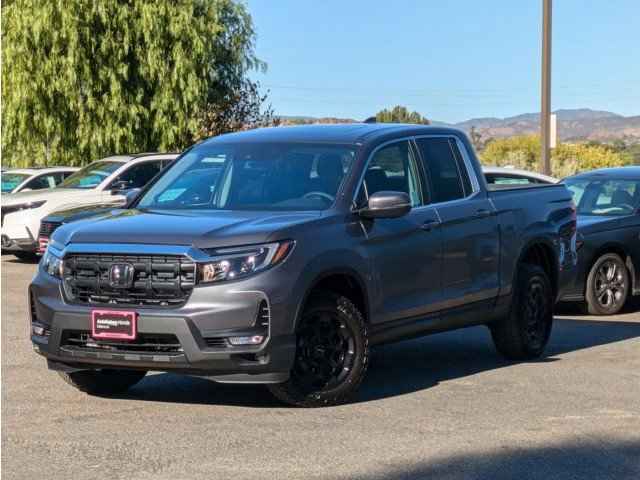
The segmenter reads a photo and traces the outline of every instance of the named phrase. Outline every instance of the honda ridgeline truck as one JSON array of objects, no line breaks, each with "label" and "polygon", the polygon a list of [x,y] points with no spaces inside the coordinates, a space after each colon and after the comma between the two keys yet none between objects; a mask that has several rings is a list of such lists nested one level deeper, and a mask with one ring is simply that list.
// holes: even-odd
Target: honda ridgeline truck
[{"label": "honda ridgeline truck", "polygon": [[29,289],[31,337],[35,350],[68,382],[86,393],[106,395],[124,391],[142,379],[148,370],[167,371],[206,377],[224,383],[264,383],[284,402],[306,407],[343,403],[356,391],[366,373],[371,346],[473,325],[488,325],[499,353],[512,360],[540,357],[551,333],[554,304],[569,282],[575,265],[575,206],[565,185],[524,186],[488,191],[480,165],[466,136],[455,129],[412,125],[354,124],[261,129],[216,137],[191,147],[125,207],[61,226],[55,232]]}]

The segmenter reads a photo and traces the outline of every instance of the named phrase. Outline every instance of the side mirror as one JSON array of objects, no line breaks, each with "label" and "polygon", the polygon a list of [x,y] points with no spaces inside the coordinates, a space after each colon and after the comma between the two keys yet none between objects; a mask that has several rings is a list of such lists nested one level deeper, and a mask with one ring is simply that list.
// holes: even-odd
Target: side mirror
[{"label": "side mirror", "polygon": [[127,206],[133,202],[138,196],[140,194],[141,190],[140,188],[133,188],[126,192],[125,197],[125,205],[128,205]]},{"label": "side mirror", "polygon": [[114,195],[122,194],[123,190],[127,189],[129,185],[127,181],[121,180],[117,180],[119,181],[114,181],[111,185],[111,194]]},{"label": "side mirror", "polygon": [[366,207],[362,208],[359,212],[360,216],[371,219],[380,218],[397,218],[406,215],[411,209],[411,201],[408,195],[404,192],[384,191],[374,193],[370,196]]}]

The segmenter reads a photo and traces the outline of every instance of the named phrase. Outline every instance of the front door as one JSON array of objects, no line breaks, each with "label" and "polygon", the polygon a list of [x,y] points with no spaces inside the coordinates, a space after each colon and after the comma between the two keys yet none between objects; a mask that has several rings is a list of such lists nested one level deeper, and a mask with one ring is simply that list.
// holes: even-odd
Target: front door
[{"label": "front door", "polygon": [[375,288],[372,309],[372,322],[379,323],[415,316],[422,316],[439,309],[442,296],[440,279],[442,244],[441,232],[438,227],[438,217],[435,208],[426,206],[427,192],[410,141],[400,141],[384,146],[376,151],[369,162],[359,194],[359,203],[365,203],[368,196],[380,191],[398,191],[408,193],[412,203],[412,210],[405,216],[393,219],[362,220],[361,224],[364,235],[362,246],[371,262]]}]

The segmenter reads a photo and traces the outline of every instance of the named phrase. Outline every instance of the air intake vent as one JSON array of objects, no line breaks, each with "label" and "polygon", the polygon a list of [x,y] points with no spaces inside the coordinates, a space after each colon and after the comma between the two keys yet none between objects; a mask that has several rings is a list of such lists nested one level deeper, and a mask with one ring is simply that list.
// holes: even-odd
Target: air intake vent
[{"label": "air intake vent", "polygon": [[208,347],[217,348],[227,348],[229,345],[227,340],[226,337],[209,337],[211,338],[206,338],[204,339]]},{"label": "air intake vent", "polygon": [[268,327],[270,322],[270,309],[267,300],[262,300],[259,305],[258,310],[256,322],[256,326]]}]

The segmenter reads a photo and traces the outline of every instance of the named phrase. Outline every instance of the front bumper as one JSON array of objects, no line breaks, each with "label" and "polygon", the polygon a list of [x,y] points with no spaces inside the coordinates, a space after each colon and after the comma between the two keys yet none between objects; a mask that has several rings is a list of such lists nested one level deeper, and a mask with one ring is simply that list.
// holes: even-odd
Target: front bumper
[{"label": "front bumper", "polygon": [[262,300],[270,301],[267,293],[237,283],[231,287],[220,285],[196,288],[185,305],[179,308],[134,308],[114,307],[120,310],[137,310],[137,337],[168,336],[177,340],[180,346],[169,351],[152,348],[148,350],[122,342],[115,348],[92,339],[90,344],[71,343],[71,334],[89,336],[91,307],[66,303],[63,297],[60,282],[39,270],[29,289],[30,321],[31,338],[35,351],[46,358],[50,369],[68,371],[98,368],[117,368],[176,372],[209,377],[216,381],[235,383],[280,383],[288,378],[295,354],[295,337],[293,333],[293,322],[283,317],[283,310],[272,304],[266,338],[261,345],[235,346],[217,340],[254,333],[263,326],[256,326],[256,311]]},{"label": "front bumper", "polygon": [[37,238],[40,222],[40,216],[39,209],[23,210],[6,214],[3,216],[1,234],[2,248],[9,252],[22,251],[36,253],[38,250],[38,243]]},{"label": "front bumper", "polygon": [[34,253],[38,251],[38,242],[31,238],[15,238],[13,239],[2,233],[1,239],[2,249],[8,252],[25,252]]}]

